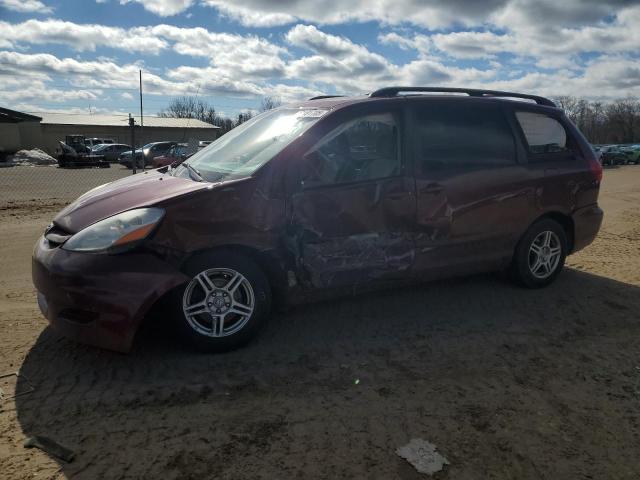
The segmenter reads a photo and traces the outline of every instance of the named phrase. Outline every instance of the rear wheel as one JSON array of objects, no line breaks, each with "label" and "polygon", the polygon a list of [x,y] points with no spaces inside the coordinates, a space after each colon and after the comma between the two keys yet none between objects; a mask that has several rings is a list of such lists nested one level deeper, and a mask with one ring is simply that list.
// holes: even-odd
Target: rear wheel
[{"label": "rear wheel", "polygon": [[197,349],[212,352],[220,352],[235,349],[247,343],[257,332],[265,321],[269,313],[271,304],[271,293],[267,278],[257,265],[250,259],[232,252],[217,253],[201,256],[190,262],[186,270],[191,279],[173,300],[177,325],[186,340]]},{"label": "rear wheel", "polygon": [[511,276],[518,283],[529,288],[538,288],[546,286],[554,281],[563,268],[567,253],[567,238],[564,228],[556,221],[549,219],[543,219],[533,224],[521,239],[515,251],[511,266]]}]

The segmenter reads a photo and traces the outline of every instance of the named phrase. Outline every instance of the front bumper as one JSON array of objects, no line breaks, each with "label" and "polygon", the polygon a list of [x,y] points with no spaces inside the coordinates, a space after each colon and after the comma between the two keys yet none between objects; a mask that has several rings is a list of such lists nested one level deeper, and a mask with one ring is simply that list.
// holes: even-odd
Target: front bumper
[{"label": "front bumper", "polygon": [[157,300],[170,290],[188,280],[179,270],[151,253],[130,253],[114,255],[69,252],[52,245],[42,236],[35,246],[32,262],[32,278],[38,293],[38,303],[42,312],[55,330],[78,341],[107,349],[124,352],[129,351],[136,331],[145,315]]}]

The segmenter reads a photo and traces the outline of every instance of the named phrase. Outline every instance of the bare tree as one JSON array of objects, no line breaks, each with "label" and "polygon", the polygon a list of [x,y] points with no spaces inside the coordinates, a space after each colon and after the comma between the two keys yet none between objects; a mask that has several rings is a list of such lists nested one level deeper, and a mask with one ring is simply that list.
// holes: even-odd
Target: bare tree
[{"label": "bare tree", "polygon": [[159,113],[159,117],[186,118],[194,118],[209,123],[214,124],[216,117],[216,112],[214,106],[203,100],[192,97],[183,96],[172,100],[167,108]]},{"label": "bare tree", "polygon": [[211,124],[220,127],[220,134],[222,135],[228,132],[236,125],[231,119],[219,116],[216,111],[214,106],[203,100],[192,97],[185,96],[174,98],[166,109],[160,111],[159,117],[184,118],[191,118],[200,120]]},{"label": "bare tree", "polygon": [[240,112],[237,116],[235,124],[236,127],[249,120],[253,117],[253,115],[251,111],[247,111],[245,112]]},{"label": "bare tree", "polygon": [[282,105],[282,101],[281,101],[280,97],[266,96],[262,98],[261,104],[259,110],[261,112],[267,111],[278,107]]},{"label": "bare tree", "polygon": [[598,144],[607,143],[635,143],[640,142],[640,101],[632,98],[620,99],[607,104],[600,102],[590,102],[584,99],[568,96],[562,96],[555,99],[556,104],[565,111],[566,115],[574,122],[590,142]]}]

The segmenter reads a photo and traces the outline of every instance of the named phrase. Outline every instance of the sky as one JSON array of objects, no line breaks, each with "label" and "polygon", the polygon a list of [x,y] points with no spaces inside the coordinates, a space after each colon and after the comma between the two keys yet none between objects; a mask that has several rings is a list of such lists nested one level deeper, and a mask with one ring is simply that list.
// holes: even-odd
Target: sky
[{"label": "sky", "polygon": [[278,97],[284,104],[322,94],[358,95],[391,85],[471,87],[497,89],[551,96],[571,95],[601,101],[640,95],[640,1],[616,0],[235,0],[0,0],[0,106],[32,113],[139,113],[138,72],[142,70],[144,115],[156,115],[176,96],[195,96],[212,104],[221,115],[234,116],[242,111],[258,109],[263,96]]}]

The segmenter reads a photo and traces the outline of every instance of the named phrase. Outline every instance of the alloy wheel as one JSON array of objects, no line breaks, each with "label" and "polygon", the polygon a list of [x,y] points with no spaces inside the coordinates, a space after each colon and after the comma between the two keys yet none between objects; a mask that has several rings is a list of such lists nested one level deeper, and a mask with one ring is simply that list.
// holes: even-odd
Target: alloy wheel
[{"label": "alloy wheel", "polygon": [[184,315],[190,327],[197,332],[208,337],[226,337],[239,331],[247,324],[253,313],[255,306],[255,297],[253,289],[249,281],[240,273],[230,268],[213,268],[201,272],[195,276],[187,286],[183,296],[182,307]]},{"label": "alloy wheel", "polygon": [[562,253],[562,249],[560,240],[557,234],[552,231],[548,230],[540,233],[536,236],[529,249],[528,263],[531,274],[538,279],[546,279],[554,273],[560,261]]}]

